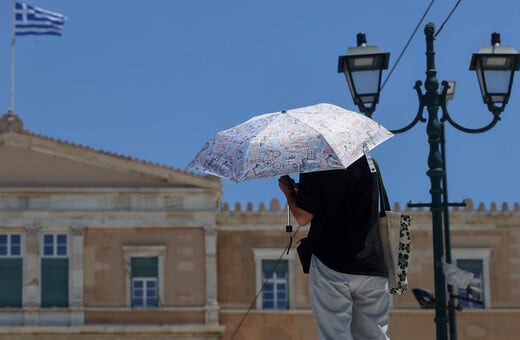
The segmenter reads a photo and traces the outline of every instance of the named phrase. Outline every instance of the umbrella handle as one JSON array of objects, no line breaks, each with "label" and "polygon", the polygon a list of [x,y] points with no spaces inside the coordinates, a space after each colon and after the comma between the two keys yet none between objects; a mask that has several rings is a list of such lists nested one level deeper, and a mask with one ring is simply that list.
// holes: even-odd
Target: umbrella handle
[{"label": "umbrella handle", "polygon": [[287,219],[286,232],[291,233],[292,233],[293,229],[291,224],[290,211],[288,203],[287,204]]},{"label": "umbrella handle", "polygon": [[287,254],[289,254],[289,251],[292,245],[293,237],[293,236],[291,233],[293,232],[293,228],[291,224],[290,213],[290,211],[288,203],[287,204],[287,219],[286,232],[291,234],[290,236],[289,243],[287,247]]}]

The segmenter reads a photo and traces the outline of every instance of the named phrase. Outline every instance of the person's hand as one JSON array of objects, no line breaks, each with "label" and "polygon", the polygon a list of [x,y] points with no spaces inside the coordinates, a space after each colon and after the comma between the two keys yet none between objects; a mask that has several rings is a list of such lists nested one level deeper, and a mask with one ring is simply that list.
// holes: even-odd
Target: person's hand
[{"label": "person's hand", "polygon": [[286,196],[294,194],[296,185],[294,180],[289,176],[288,175],[284,175],[279,178],[279,186],[281,190]]},{"label": "person's hand", "polygon": [[286,197],[288,206],[290,210],[300,226],[306,225],[311,222],[313,218],[313,214],[305,210],[298,207],[296,203],[297,198],[298,186],[292,178],[287,175],[279,177],[279,187]]}]

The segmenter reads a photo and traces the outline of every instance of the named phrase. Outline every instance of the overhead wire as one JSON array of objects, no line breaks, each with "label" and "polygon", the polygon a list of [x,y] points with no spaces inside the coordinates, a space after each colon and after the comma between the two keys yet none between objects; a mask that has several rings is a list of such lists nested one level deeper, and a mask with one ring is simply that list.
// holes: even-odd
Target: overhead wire
[{"label": "overhead wire", "polygon": [[402,50],[393,66],[383,82],[381,89],[382,90],[386,84],[395,69],[399,63],[401,59],[408,47],[416,33],[422,24],[422,23],[436,0],[431,0],[430,4],[429,4],[424,13],[420,19],[411,35]]},{"label": "overhead wire", "polygon": [[[401,59],[408,47],[416,33],[422,24],[422,23],[436,0],[431,0],[430,4],[427,7],[425,11],[420,19],[411,35],[403,48],[396,61],[388,74],[384,80],[380,90],[382,90],[388,81],[393,72],[399,63]],[[458,0],[450,12],[437,31],[434,37],[437,37],[450,19],[462,1],[463,0]]]},{"label": "overhead wire", "polygon": [[435,37],[437,37],[442,30],[453,14],[461,2],[463,0],[458,0],[457,2],[452,9],[447,17],[441,25],[437,32],[436,31]]}]

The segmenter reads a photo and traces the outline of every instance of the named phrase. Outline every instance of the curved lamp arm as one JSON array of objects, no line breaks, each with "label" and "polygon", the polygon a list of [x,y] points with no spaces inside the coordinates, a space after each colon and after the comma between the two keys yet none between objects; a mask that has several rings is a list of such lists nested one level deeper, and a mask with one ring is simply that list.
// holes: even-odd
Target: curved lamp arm
[{"label": "curved lamp arm", "polygon": [[409,124],[402,128],[394,130],[388,130],[391,132],[395,134],[399,134],[407,131],[414,127],[419,121],[423,123],[427,121],[423,116],[424,106],[425,108],[424,102],[423,95],[421,91],[422,82],[418,80],[415,84],[414,88],[416,91],[418,95],[419,102],[419,106],[417,114],[413,121]]},{"label": "curved lamp arm", "polygon": [[494,105],[489,105],[488,103],[488,108],[493,115],[493,118],[491,122],[485,126],[481,128],[467,128],[462,126],[453,120],[449,114],[446,103],[447,93],[449,86],[447,81],[442,81],[443,89],[441,96],[441,107],[443,115],[442,114],[441,122],[447,121],[455,128],[460,131],[467,133],[473,133],[473,134],[486,132],[492,128],[501,120],[500,115],[505,109],[505,105],[498,107]]}]

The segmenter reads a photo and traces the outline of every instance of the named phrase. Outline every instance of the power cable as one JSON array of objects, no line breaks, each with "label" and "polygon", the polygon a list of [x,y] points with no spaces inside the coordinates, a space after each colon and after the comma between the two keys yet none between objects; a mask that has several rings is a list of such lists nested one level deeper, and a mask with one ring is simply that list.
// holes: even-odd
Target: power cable
[{"label": "power cable", "polygon": [[447,17],[441,25],[439,29],[436,33],[434,37],[437,37],[446,24],[453,14],[461,2],[463,0],[458,0],[456,4],[455,4],[453,8]]},{"label": "power cable", "polygon": [[[386,84],[404,54],[416,33],[422,24],[428,12],[429,12],[435,1],[436,0],[432,0],[425,11],[415,28],[413,32],[408,40],[393,66],[383,82],[381,89],[382,90]],[[435,34],[434,37],[438,36],[462,1],[463,0],[458,0],[452,9]]]},{"label": "power cable", "polygon": [[422,24],[428,12],[429,12],[435,1],[436,0],[432,0],[425,11],[415,28],[413,32],[404,47],[390,71],[386,77],[381,87],[381,91],[383,89],[393,72],[397,66],[408,47],[416,33]]}]

